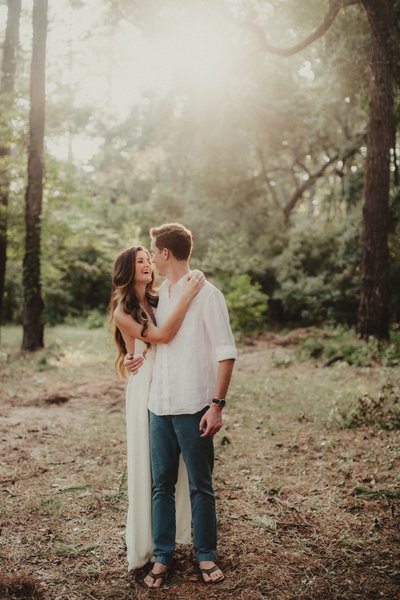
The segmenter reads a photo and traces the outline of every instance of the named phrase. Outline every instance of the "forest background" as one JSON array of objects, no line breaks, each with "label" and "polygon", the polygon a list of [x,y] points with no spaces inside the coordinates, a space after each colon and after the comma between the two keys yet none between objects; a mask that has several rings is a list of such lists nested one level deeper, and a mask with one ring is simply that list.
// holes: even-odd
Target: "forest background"
[{"label": "forest background", "polygon": [[[362,293],[363,227],[368,217],[375,237],[383,230],[388,250],[386,312],[394,343],[400,317],[400,203],[396,133],[399,122],[398,95],[394,94],[388,193],[378,189],[378,204],[387,205],[388,216],[384,224],[362,214],[366,175],[367,133],[371,102],[371,32],[368,3],[348,2],[184,2],[64,1],[49,6],[47,39],[43,203],[36,227],[40,234],[38,290],[44,301],[43,323],[52,325],[83,317],[93,326],[103,324],[110,291],[110,274],[117,251],[136,242],[148,244],[148,227],[161,222],[181,221],[193,231],[195,242],[192,266],[201,268],[226,294],[235,330],[240,334],[258,331],[266,326],[331,325],[356,326]],[[7,252],[2,315],[3,322],[21,323],[29,282],[23,284],[22,265],[30,251],[25,225],[30,99],[29,95],[32,34],[32,2],[22,2],[14,91],[2,94],[2,103],[9,102],[1,117],[3,191],[5,179],[9,182],[7,208],[2,207],[2,232],[6,215]],[[317,29],[332,8],[336,10],[330,26],[310,44],[289,56],[277,56],[273,47],[291,47]],[[5,37],[7,2],[1,2],[1,38]],[[372,334],[386,338],[385,327],[378,327]]]},{"label": "forest background", "polygon": [[148,245],[150,225],[180,220],[194,232],[193,263],[224,291],[239,349],[221,433],[215,438],[219,545],[219,563],[227,576],[216,590],[201,585],[190,548],[178,546],[174,572],[161,593],[166,599],[287,600],[390,600],[399,597],[400,451],[400,215],[399,166],[400,0],[77,0],[0,0],[1,73],[0,78],[0,446],[0,598],[40,600],[143,600],[152,594],[142,585],[146,568],[127,574],[124,537],[127,502],[124,382],[114,370],[114,348],[106,317],[114,258],[121,249],[138,242]]}]

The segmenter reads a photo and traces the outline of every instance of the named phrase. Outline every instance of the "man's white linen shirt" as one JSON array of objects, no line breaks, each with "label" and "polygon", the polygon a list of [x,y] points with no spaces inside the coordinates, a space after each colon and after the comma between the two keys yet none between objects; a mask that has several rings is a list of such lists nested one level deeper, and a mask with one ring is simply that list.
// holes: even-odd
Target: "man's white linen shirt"
[{"label": "man's white linen shirt", "polygon": [[[223,294],[213,285],[207,281],[190,305],[179,331],[168,344],[158,344],[149,395],[149,410],[157,415],[194,414],[210,404],[215,393],[219,361],[237,358],[237,352],[229,321],[228,312]],[[164,281],[159,290],[159,301],[156,313],[157,326],[162,326],[170,315],[180,298],[187,275],[184,275],[171,289],[168,280]]]}]

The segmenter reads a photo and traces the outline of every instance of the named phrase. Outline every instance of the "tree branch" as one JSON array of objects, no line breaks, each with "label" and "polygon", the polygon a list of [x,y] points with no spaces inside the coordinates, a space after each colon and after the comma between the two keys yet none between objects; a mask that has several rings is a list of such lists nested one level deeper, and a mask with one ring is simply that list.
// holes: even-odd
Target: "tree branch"
[{"label": "tree branch", "polygon": [[285,205],[284,210],[285,221],[287,222],[291,213],[303,195],[315,182],[318,179],[323,175],[327,168],[339,159],[338,153],[332,157],[318,169],[318,171],[311,175],[300,187],[296,189],[288,203]]},{"label": "tree branch", "polygon": [[326,162],[299,187],[295,191],[289,201],[285,206],[283,210],[286,223],[288,221],[291,213],[304,194],[315,182],[318,179],[324,174],[327,168],[340,159],[344,163],[348,159],[356,154],[359,150],[359,145],[351,148],[341,156],[337,153]]},{"label": "tree branch", "polygon": [[352,5],[359,4],[361,0],[331,0],[330,3],[329,9],[322,23],[308,36],[305,39],[291,47],[287,48],[281,48],[271,45],[266,38],[264,32],[260,26],[253,22],[251,23],[247,23],[247,27],[253,31],[257,36],[261,44],[260,50],[264,50],[276,55],[287,57],[295,54],[303,50],[313,43],[314,41],[323,36],[332,24],[341,8]]},{"label": "tree branch", "polygon": [[276,192],[276,191],[269,178],[268,171],[265,162],[264,156],[261,147],[257,147],[257,153],[259,157],[261,165],[262,170],[262,174],[265,182],[271,195],[276,208],[281,209]]},{"label": "tree branch", "polygon": [[296,163],[301,169],[307,173],[307,175],[311,177],[311,173],[309,169],[306,167],[304,163],[299,160],[297,160]]}]

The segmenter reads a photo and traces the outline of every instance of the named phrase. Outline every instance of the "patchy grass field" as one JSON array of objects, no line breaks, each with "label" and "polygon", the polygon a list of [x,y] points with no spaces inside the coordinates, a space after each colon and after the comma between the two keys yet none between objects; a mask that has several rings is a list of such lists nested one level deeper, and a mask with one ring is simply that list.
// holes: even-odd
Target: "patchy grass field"
[{"label": "patchy grass field", "polygon": [[1,387],[0,418],[0,599],[29,598],[48,600],[110,600],[145,599],[157,595],[168,600],[201,599],[283,600],[296,599],[400,599],[400,431],[376,427],[374,422],[352,429],[340,427],[363,395],[377,399],[384,385],[390,384],[394,399],[400,395],[399,368],[355,367],[340,361],[325,369],[318,360],[299,362],[295,337],[269,336],[241,349],[225,416],[225,427],[215,439],[217,455],[215,481],[218,502],[220,562],[227,579],[214,587],[200,584],[190,548],[178,547],[175,572],[161,592],[151,592],[142,585],[144,570],[132,574],[126,571],[124,536],[126,507],[124,384],[113,371],[113,349],[105,330],[60,327],[47,330],[46,349],[33,355],[22,355],[18,349],[20,330],[6,327],[2,332],[0,355]]}]

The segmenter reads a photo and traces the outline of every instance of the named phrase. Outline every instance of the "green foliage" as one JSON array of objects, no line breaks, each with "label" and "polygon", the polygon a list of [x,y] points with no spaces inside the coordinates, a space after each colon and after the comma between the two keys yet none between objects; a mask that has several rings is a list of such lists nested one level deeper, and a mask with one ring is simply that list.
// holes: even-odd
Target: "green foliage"
[{"label": "green foliage", "polygon": [[388,343],[378,342],[374,337],[367,340],[362,340],[358,338],[353,330],[342,327],[337,327],[334,329],[320,331],[316,329],[314,335],[309,336],[300,342],[297,354],[300,360],[315,359],[320,359],[328,362],[334,359],[334,362],[339,361],[343,361],[350,365],[362,367],[370,366],[379,363],[387,367],[394,367],[400,364],[400,331],[391,331],[391,341]]},{"label": "green foliage", "polygon": [[371,500],[379,498],[400,499],[400,489],[390,489],[386,488],[374,489],[368,488],[364,486],[358,486],[354,489],[353,493],[355,496],[359,496],[367,500]]},{"label": "green foliage", "polygon": [[333,419],[343,428],[353,428],[361,426],[372,426],[381,429],[387,429],[391,430],[400,429],[400,397],[397,391],[392,384],[388,383],[383,386],[379,395],[375,398],[368,394],[365,394],[357,400],[356,406],[348,410],[341,408],[335,407],[332,414]]},{"label": "green foliage", "polygon": [[306,359],[310,358],[317,359],[322,357],[324,353],[325,347],[324,340],[320,339],[317,337],[308,337],[303,341],[301,345],[301,349],[299,354],[302,358],[306,358]]},{"label": "green foliage", "polygon": [[224,225],[217,236],[209,241],[207,252],[200,264],[200,268],[207,273],[211,273],[215,276],[222,282],[224,289],[227,289],[232,278],[235,274],[247,272],[259,275],[264,272],[265,266],[265,262],[262,256],[252,252],[251,246],[248,238],[243,234],[233,237],[228,229],[228,225]]},{"label": "green foliage", "polygon": [[64,321],[66,325],[74,326],[79,327],[90,330],[95,329],[100,329],[104,328],[107,322],[107,313],[103,310],[94,309],[86,312],[77,316],[67,316]]},{"label": "green foliage", "polygon": [[43,281],[44,287],[45,318],[47,323],[54,324],[61,322],[69,315],[80,315],[89,310],[100,308],[105,310],[109,300],[111,288],[111,280],[112,260],[108,253],[95,242],[87,242],[75,247],[64,248],[56,257],[50,269],[45,270]]},{"label": "green foliage", "polygon": [[355,343],[345,344],[339,348],[344,361],[351,365],[360,366],[371,366],[375,361],[379,360],[379,346],[377,340],[372,338],[364,343],[360,341],[360,344]]},{"label": "green foliage", "polygon": [[4,321],[9,322],[22,322],[23,291],[22,286],[22,266],[20,261],[9,259],[7,262],[4,299],[3,316]]},{"label": "green foliage", "polygon": [[96,309],[88,312],[84,319],[84,324],[86,328],[91,329],[95,329],[104,328],[107,320],[107,316],[104,311],[100,311]]},{"label": "green foliage", "polygon": [[249,275],[244,274],[234,276],[231,280],[226,298],[233,330],[241,334],[247,334],[262,329],[265,323],[265,317],[267,310],[268,296],[261,291],[259,284],[251,282]]},{"label": "green foliage", "polygon": [[[336,162],[301,197],[285,223],[284,210],[297,190],[331,157],[357,145],[366,128],[369,37],[367,23],[355,5],[339,15],[325,36],[301,53],[285,59],[258,51],[256,35],[248,31],[235,31],[236,44],[246,43],[246,64],[237,61],[233,74],[224,81],[221,98],[215,90],[200,98],[197,87],[177,79],[166,93],[153,89],[132,100],[131,110],[116,111],[102,96],[98,106],[87,104],[74,83],[86,67],[89,81],[93,70],[87,58],[114,38],[118,45],[121,14],[113,10],[114,29],[105,40],[103,28],[92,30],[85,42],[88,55],[80,53],[81,42],[72,35],[63,63],[54,46],[48,46],[48,76],[51,90],[46,105],[46,173],[42,226],[42,286],[47,324],[84,317],[93,328],[101,323],[109,297],[112,263],[118,251],[136,240],[148,245],[148,227],[162,222],[178,220],[191,227],[195,239],[193,266],[202,268],[230,296],[235,329],[245,333],[263,326],[267,316],[271,322],[311,324],[327,323],[353,325],[356,320],[360,283],[359,263],[360,209],[365,160],[361,152],[344,164]],[[24,197],[26,170],[25,157],[28,108],[27,52],[21,54],[11,139],[14,150],[9,160],[12,171],[9,219],[7,280],[4,313],[5,321],[21,321],[22,308],[21,265],[24,248]],[[326,9],[316,0],[308,0],[306,9],[296,1],[272,3],[268,8],[241,6],[251,21],[259,9],[259,22],[272,42],[292,42],[293,30],[300,40],[319,23]],[[391,312],[394,322],[400,322],[399,193],[392,200],[390,255]],[[351,344],[340,349],[350,364],[366,364],[375,358],[375,349]],[[133,19],[145,38],[160,22],[151,9],[145,20]],[[319,340],[302,349],[312,357],[325,357],[328,351]],[[79,164],[75,151],[81,141],[93,149],[94,156]],[[387,365],[398,363],[397,341],[385,349]],[[63,11],[51,17],[56,31],[64,18]],[[111,100],[115,91],[111,77],[107,93]],[[161,19],[166,30],[172,25],[167,14]],[[117,6],[127,8],[131,3],[121,0]],[[64,162],[55,157],[61,153],[67,158]],[[270,20],[264,17],[274,5]],[[69,75],[60,79],[61,70]]]},{"label": "green foliage", "polygon": [[358,246],[359,234],[358,223],[349,220],[345,223],[339,221],[324,223],[302,223],[292,230],[286,248],[272,261],[278,286],[274,294],[274,300],[279,300],[283,308],[284,320],[306,324],[317,324],[329,320],[339,323],[354,324],[356,320],[360,280],[359,273],[359,253]]},{"label": "green foliage", "polygon": [[383,365],[389,367],[394,367],[400,365],[400,330],[398,326],[397,329],[390,333],[390,342],[385,344],[381,344],[380,349],[380,353]]}]

